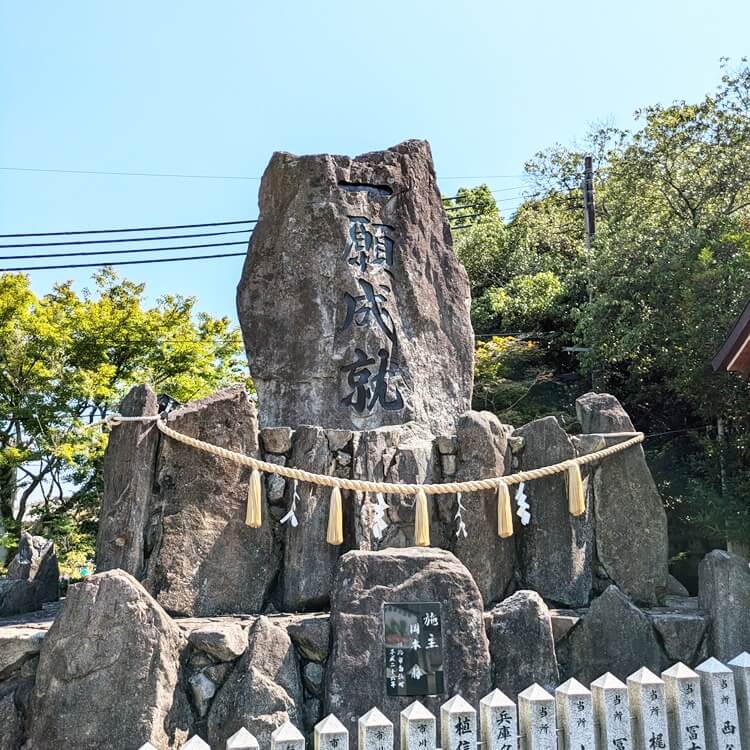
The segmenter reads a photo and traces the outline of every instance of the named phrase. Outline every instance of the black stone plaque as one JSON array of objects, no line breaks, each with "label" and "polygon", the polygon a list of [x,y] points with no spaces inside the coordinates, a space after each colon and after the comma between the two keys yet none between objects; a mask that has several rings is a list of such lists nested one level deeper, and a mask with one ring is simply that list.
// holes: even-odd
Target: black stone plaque
[{"label": "black stone plaque", "polygon": [[383,604],[387,695],[421,696],[430,695],[442,695],[444,691],[444,682],[442,648],[442,623],[440,603],[407,602]]}]

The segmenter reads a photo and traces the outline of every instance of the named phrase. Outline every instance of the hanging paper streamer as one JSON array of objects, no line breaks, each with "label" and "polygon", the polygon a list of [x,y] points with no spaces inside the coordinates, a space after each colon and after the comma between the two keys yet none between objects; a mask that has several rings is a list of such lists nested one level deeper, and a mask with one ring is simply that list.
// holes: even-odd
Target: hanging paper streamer
[{"label": "hanging paper streamer", "polygon": [[385,501],[383,493],[378,492],[376,495],[376,504],[373,513],[371,529],[373,537],[377,540],[381,540],[388,526],[386,519],[386,514],[388,507]]},{"label": "hanging paper streamer", "polygon": [[454,518],[457,522],[456,538],[457,537],[463,536],[465,539],[468,535],[467,529],[463,519],[463,512],[466,510],[462,502],[462,493],[456,493],[457,507],[457,511]]},{"label": "hanging paper streamer", "polygon": [[327,542],[332,545],[341,545],[343,542],[343,521],[341,493],[339,487],[333,487],[331,491],[327,535]]},{"label": "hanging paper streamer", "polygon": [[296,515],[297,501],[301,499],[298,492],[298,480],[293,480],[292,501],[288,512],[280,519],[280,523],[283,524],[290,523],[291,527],[296,528],[299,522]]},{"label": "hanging paper streamer", "polygon": [[497,488],[498,518],[498,535],[502,538],[507,538],[513,536],[513,523],[510,494],[508,485],[504,483],[500,483]]},{"label": "hanging paper streamer", "polygon": [[245,524],[249,527],[254,528],[260,528],[262,523],[262,497],[261,476],[259,470],[253,470],[251,474],[248,491],[246,514]]},{"label": "hanging paper streamer", "polygon": [[569,511],[571,515],[578,516],[585,513],[586,507],[585,496],[581,474],[579,466],[575,463],[571,463],[567,474],[567,478],[569,505]]},{"label": "hanging paper streamer", "polygon": [[530,507],[527,501],[527,496],[524,490],[525,482],[521,482],[518,487],[515,497],[517,508],[516,515],[520,518],[521,524],[525,526],[529,524],[531,516],[529,511]]},{"label": "hanging paper streamer", "polygon": [[416,508],[415,517],[415,542],[417,546],[426,547],[430,545],[430,534],[427,499],[425,492],[421,489],[417,492],[415,504]]}]

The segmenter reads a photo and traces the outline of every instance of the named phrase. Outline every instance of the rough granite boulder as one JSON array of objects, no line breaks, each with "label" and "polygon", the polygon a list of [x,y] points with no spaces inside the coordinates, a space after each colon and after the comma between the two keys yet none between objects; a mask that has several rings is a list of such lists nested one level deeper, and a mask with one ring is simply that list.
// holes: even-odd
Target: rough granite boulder
[{"label": "rough granite boulder", "polygon": [[[103,473],[104,484],[96,550],[96,563],[98,572],[119,568],[140,579],[144,562],[144,532],[153,489],[156,461],[156,452],[160,434],[154,422],[123,422],[111,431],[104,458]],[[132,388],[120,404],[119,413],[128,417],[158,415],[157,395],[149,385],[140,385]]]},{"label": "rough granite boulder", "polygon": [[428,143],[412,139],[384,151],[356,156],[274,154],[261,180],[259,220],[253,232],[237,294],[238,313],[258,397],[262,427],[310,424],[331,428],[367,429],[414,420],[441,434],[471,405],[473,366],[473,338],[469,314],[470,293],[467,275],[454,253]]},{"label": "rough granite boulder", "polygon": [[578,398],[576,402],[576,411],[581,427],[581,432],[585,434],[593,434],[613,432],[634,432],[635,428],[629,416],[622,407],[617,398],[609,394],[589,392]]},{"label": "rough granite boulder", "polygon": [[649,618],[628,599],[617,587],[610,585],[602,595],[593,600],[587,613],[558,646],[557,651],[562,681],[572,677],[587,685],[606,672],[611,672],[623,681],[632,673],[644,666],[659,675],[666,664]]},{"label": "rough granite boulder", "polygon": [[330,617],[327,613],[318,615],[302,617],[294,620],[287,624],[286,630],[300,653],[304,658],[315,662],[323,663],[328,658],[330,635]]},{"label": "rough granite boulder", "polygon": [[46,629],[35,627],[31,625],[18,624],[0,627],[0,681],[17,669],[22,663],[38,655],[43,641],[46,635]]},{"label": "rough granite boulder", "polygon": [[[434,449],[434,437],[427,428],[414,422],[402,425],[390,426],[353,433],[353,478],[396,483],[432,483],[440,480],[439,465]],[[355,493],[352,502],[354,525],[354,545],[359,549],[383,549],[387,547],[406,547],[414,544],[414,498],[384,495],[388,508],[383,519],[386,525],[379,540],[372,533],[372,520],[377,500],[373,493]],[[441,546],[442,534],[434,498],[427,497],[433,546]]]},{"label": "rough granite boulder", "polygon": [[38,657],[33,657],[16,665],[11,674],[7,672],[0,677],[0,750],[19,750],[23,745],[24,728],[27,722],[30,698],[34,683],[36,666],[38,662]]},{"label": "rough granite boulder", "polygon": [[285,630],[274,624],[267,617],[260,617],[250,629],[248,637],[248,648],[214,699],[208,717],[208,742],[213,747],[224,747],[228,738],[243,726],[256,737],[261,747],[270,747],[271,732],[286,721],[291,721],[299,726],[302,717],[303,693],[299,666],[292,642]]},{"label": "rough granite boulder", "polygon": [[195,648],[205,653],[220,662],[232,661],[243,655],[247,647],[247,632],[239,623],[229,622],[209,622],[191,630],[188,637],[190,644]]},{"label": "rough granite boulder", "polygon": [[[299,483],[298,488],[300,499],[295,512],[300,524],[296,528],[287,523],[284,528],[285,539],[283,563],[284,567],[281,581],[282,605],[285,611],[321,610],[327,607],[337,559],[342,551],[326,542],[330,489],[306,483]],[[333,474],[334,458],[325,431],[321,427],[301,426],[295,432],[293,440],[290,465],[300,469],[320,474]],[[287,505],[291,504],[294,483],[287,482]],[[345,522],[352,520],[345,510],[344,515]]]},{"label": "rough granite boulder", "polygon": [[[656,605],[666,593],[668,570],[667,520],[664,507],[648,467],[642,447],[636,446],[605,459],[592,467],[593,476],[589,480],[593,494],[594,520],[598,561],[609,579],[639,604]],[[627,414],[614,397],[608,394],[587,393],[576,401],[576,410],[584,432],[591,432],[595,429],[600,433],[633,432],[634,428]],[[606,447],[625,441],[628,437],[608,437],[604,434]]]},{"label": "rough granite boulder", "polygon": [[16,706],[13,693],[9,693],[0,697],[0,750],[16,750],[21,747],[22,737],[22,721],[21,716]]},{"label": "rough granite boulder", "polygon": [[327,668],[324,713],[333,712],[352,733],[356,728],[357,719],[375,705],[395,724],[398,720],[399,712],[415,699],[405,696],[386,696],[386,670],[382,604],[389,602],[438,602],[442,603],[443,661],[445,680],[445,695],[419,698],[434,714],[448,697],[459,693],[474,706],[489,692],[491,664],[488,642],[483,620],[483,606],[480,593],[469,572],[455,556],[443,549],[413,548],[389,549],[375,552],[353,551],[341,556],[333,590],[331,611],[332,645]]},{"label": "rough granite boulder", "polygon": [[724,663],[744,651],[750,651],[750,567],[747,560],[724,550],[713,550],[706,555],[699,565],[699,606],[709,617],[711,622],[709,644],[709,653]]},{"label": "rough granite boulder", "polygon": [[[526,483],[525,490],[530,507],[531,519],[527,527],[517,525],[522,586],[536,591],[547,601],[569,607],[586,606],[590,598],[592,583],[591,563],[594,543],[590,503],[584,515],[573,517],[569,514],[565,475],[560,474]],[[523,438],[524,446],[520,458],[519,470],[530,470],[575,458],[575,450],[569,438],[553,416],[532,421],[516,430],[514,436]]]},{"label": "rough granite boulder", "polygon": [[[263,526],[257,529],[248,528],[245,523],[249,469],[170,439],[160,443],[157,484],[148,524],[147,545],[148,558],[144,585],[168,611],[188,616],[204,616],[227,613],[252,613],[262,611],[278,572],[280,555],[272,533],[267,504],[263,501]],[[258,438],[255,406],[242,386],[235,386],[183,406],[169,414],[168,425],[179,432],[247,455],[258,456]]]},{"label": "rough granite boulder", "polygon": [[[462,498],[467,512],[463,514],[467,532],[467,537],[452,535],[452,551],[468,568],[479,588],[486,606],[503,599],[513,578],[515,547],[513,538],[502,539],[497,536],[497,492],[492,490],[482,492],[468,493]],[[469,411],[460,417],[457,424],[457,441],[458,447],[456,481],[490,478],[505,475],[505,459],[507,451],[507,432],[495,415],[489,412]]]},{"label": "rough granite boulder", "polygon": [[0,581],[0,616],[5,617],[38,610],[46,603],[59,599],[59,569],[53,543],[41,536],[33,536],[26,532],[22,532],[17,554],[9,564],[7,578]]},{"label": "rough granite boulder", "polygon": [[493,684],[513,700],[517,700],[517,694],[536,682],[549,691],[553,691],[559,683],[559,678],[550,612],[537,592],[520,590],[493,608],[490,629],[490,643],[494,675]]},{"label": "rough granite boulder", "polygon": [[660,637],[668,660],[673,663],[680,662],[692,667],[699,663],[701,651],[707,630],[708,619],[704,613],[698,610],[668,610],[657,608],[646,612]]},{"label": "rough granite boulder", "polygon": [[179,748],[192,730],[192,715],[181,684],[180,655],[187,644],[178,627],[134,578],[123,571],[116,570],[94,575],[69,589],[64,605],[43,643],[29,715],[30,721],[26,750],[56,750],[63,746],[79,750],[130,750],[148,741],[158,748]]}]

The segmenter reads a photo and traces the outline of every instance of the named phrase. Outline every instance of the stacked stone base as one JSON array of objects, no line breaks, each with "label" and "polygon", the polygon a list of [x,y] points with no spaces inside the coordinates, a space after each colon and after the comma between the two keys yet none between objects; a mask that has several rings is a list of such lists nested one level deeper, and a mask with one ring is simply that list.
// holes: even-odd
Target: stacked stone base
[{"label": "stacked stone base", "polygon": [[[383,508],[378,497],[353,494],[344,497],[345,544],[327,545],[328,489],[266,476],[261,529],[244,526],[248,469],[162,437],[153,424],[135,422],[116,428],[105,460],[105,489],[97,551],[98,574],[71,588],[57,618],[36,617],[0,625],[0,750],[45,750],[60,747],[129,749],[150,741],[157,748],[176,748],[196,732],[216,748],[244,726],[268,747],[271,731],[288,719],[308,734],[325,713],[334,712],[353,735],[357,718],[376,705],[392,722],[414,697],[387,695],[383,604],[403,602],[441,602],[445,695],[460,694],[473,705],[495,685],[512,698],[535,681],[550,689],[572,676],[586,684],[608,671],[623,679],[643,666],[657,673],[677,660],[693,666],[709,654],[724,660],[750,648],[750,567],[725,551],[711,553],[701,567],[700,601],[668,594],[666,519],[640,447],[585,467],[586,514],[571,518],[563,475],[527,483],[523,489],[532,512],[528,525],[517,522],[512,538],[499,539],[494,492],[465,494],[461,519],[456,495],[429,498],[431,548],[414,548],[414,507],[409,499],[387,496],[381,524],[372,523]],[[231,388],[168,414],[173,429],[231,450],[323,474],[398,482],[429,483],[497,476],[562,461],[614,444],[634,427],[612,396],[590,394],[578,400],[582,434],[571,438],[551,416],[514,430],[484,411],[462,414],[452,434],[435,436],[415,423],[355,432],[314,427],[258,429],[255,406],[242,388]],[[157,414],[156,394],[145,386],[132,392],[120,410],[130,416]],[[445,696],[423,699],[434,714]],[[297,525],[281,522],[294,509]]]},{"label": "stacked stone base", "polygon": [[[344,492],[344,543],[337,547],[326,543],[330,489],[269,474],[265,479],[262,528],[250,529],[244,525],[249,469],[161,436],[153,423],[125,423],[115,429],[105,458],[105,484],[97,549],[97,570],[122,569],[134,575],[169,613],[185,616],[327,609],[339,556],[348,551],[408,547],[414,543],[414,498]],[[429,496],[431,546],[453,552],[469,570],[487,606],[498,603],[518,589],[531,589],[558,607],[583,607],[613,583],[638,604],[657,606],[667,589],[667,533],[665,512],[640,446],[584,467],[587,513],[574,519],[569,513],[564,474],[529,482],[522,489],[532,514],[526,526],[517,521],[513,538],[498,538],[496,492],[464,493],[462,519],[456,517],[459,499],[455,494]],[[237,386],[179,408],[168,415],[169,425],[180,433],[276,464],[294,466],[314,473],[395,483],[435,483],[494,477],[564,461],[619,442],[634,426],[616,399],[605,394],[587,394],[576,404],[584,434],[571,438],[551,416],[514,429],[487,412],[470,411],[458,417],[453,434],[435,435],[415,422],[360,431],[311,427],[259,429],[253,401]],[[146,385],[133,390],[120,409],[125,416],[156,415],[157,397]],[[297,525],[288,522],[293,509]]]},{"label": "stacked stone base", "polygon": [[[459,693],[474,705],[494,685],[513,699],[534,681],[551,690],[571,676],[586,684],[608,671],[623,679],[643,666],[656,673],[679,661],[693,667],[710,655],[739,653],[750,648],[744,625],[746,610],[734,607],[750,597],[750,571],[745,561],[722,551],[711,553],[701,567],[701,611],[695,598],[672,596],[664,607],[640,608],[612,585],[587,608],[572,610],[549,609],[537,592],[521,590],[487,611],[467,569],[450,552],[410,548],[344,554],[337,570],[330,613],[219,616],[198,618],[171,617],[132,576],[120,570],[99,574],[72,588],[61,608],[0,621],[0,750],[41,750],[67,746],[85,750],[98,747],[131,748],[149,740],[158,748],[175,748],[195,733],[217,748],[244,725],[267,747],[272,729],[289,719],[310,736],[314,724],[332,711],[353,731],[355,718],[377,705],[392,721],[413,698],[385,696],[382,608],[384,602],[441,600],[447,696]],[[422,698],[433,712],[442,698]]]}]

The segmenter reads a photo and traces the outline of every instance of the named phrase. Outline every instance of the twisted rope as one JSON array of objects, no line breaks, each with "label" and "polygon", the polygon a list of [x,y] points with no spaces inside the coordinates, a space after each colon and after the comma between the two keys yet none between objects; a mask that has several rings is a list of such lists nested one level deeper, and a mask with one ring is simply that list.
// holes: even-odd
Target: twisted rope
[{"label": "twisted rope", "polygon": [[633,447],[644,440],[644,433],[606,433],[608,437],[631,437],[623,442],[591,453],[548,466],[493,478],[436,484],[402,484],[342,478],[314,473],[292,467],[269,463],[186,435],[168,427],[162,416],[134,417],[123,417],[119,415],[112,415],[103,421],[113,426],[126,422],[140,422],[155,421],[160,432],[173,440],[214,455],[262,472],[317,485],[362,492],[402,495],[415,495],[421,491],[428,495],[463,493],[497,489],[501,484],[508,486],[565,472],[573,465],[583,465],[595,462]]}]

